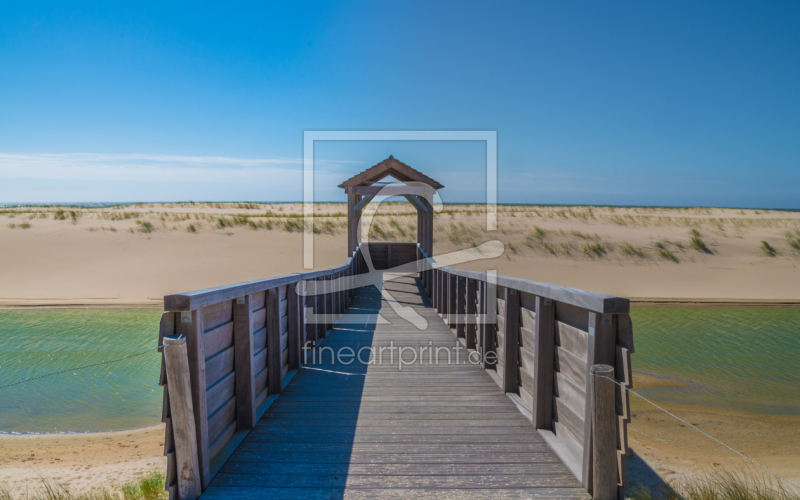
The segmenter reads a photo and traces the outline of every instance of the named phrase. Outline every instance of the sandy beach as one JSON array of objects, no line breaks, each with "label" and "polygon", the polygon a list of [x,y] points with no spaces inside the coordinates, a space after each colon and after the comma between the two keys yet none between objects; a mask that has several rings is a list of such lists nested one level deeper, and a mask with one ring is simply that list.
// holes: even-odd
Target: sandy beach
[{"label": "sandy beach", "polygon": [[[500,207],[498,232],[487,232],[480,206],[448,206],[435,219],[435,254],[441,254],[499,238],[507,247],[504,257],[463,265],[471,270],[495,269],[501,274],[628,297],[644,302],[712,303],[800,303],[800,250],[793,245],[800,237],[800,213],[725,209],[626,209],[602,207]],[[75,306],[160,306],[163,295],[302,271],[302,234],[299,230],[301,205],[223,204],[170,204],[95,208],[24,207],[0,209],[0,307]],[[0,436],[0,482],[18,494],[45,476],[76,492],[101,484],[122,483],[164,465],[161,426],[133,431],[77,435]],[[746,465],[739,457],[632,396],[633,422],[630,427],[630,483],[653,481],[652,470],[666,480],[677,480],[708,469]],[[789,478],[800,481],[800,418],[762,416],[698,406],[663,405],[671,411]],[[316,209],[315,268],[339,266],[346,254],[344,205],[322,204]],[[383,205],[372,229],[374,239],[412,241],[416,219],[404,204]],[[673,383],[636,373],[634,390]]]},{"label": "sandy beach", "polygon": [[[507,247],[504,257],[465,264],[468,269],[495,269],[502,274],[638,299],[761,302],[799,302],[800,294],[800,213],[725,209],[631,209],[587,207],[499,207],[498,231],[485,232],[485,217],[480,206],[448,206],[436,216],[434,252],[440,254],[499,238]],[[302,271],[301,205],[297,204],[268,205],[248,204],[169,204],[97,209],[73,209],[23,207],[0,210],[0,274],[0,306],[61,305],[160,305],[163,295]],[[340,265],[346,254],[346,221],[343,204],[323,204],[316,207],[315,269]],[[416,218],[409,215],[407,204],[383,204],[372,224],[372,238],[411,242]],[[704,249],[693,248],[693,230]],[[766,241],[775,254],[770,257],[761,243]]]},{"label": "sandy beach", "polygon": [[126,431],[79,434],[60,434],[0,435],[0,483],[13,495],[22,495],[40,490],[44,479],[63,487],[71,493],[83,492],[102,486],[108,487],[125,484],[154,471],[164,471],[167,459],[163,456],[164,425]]}]

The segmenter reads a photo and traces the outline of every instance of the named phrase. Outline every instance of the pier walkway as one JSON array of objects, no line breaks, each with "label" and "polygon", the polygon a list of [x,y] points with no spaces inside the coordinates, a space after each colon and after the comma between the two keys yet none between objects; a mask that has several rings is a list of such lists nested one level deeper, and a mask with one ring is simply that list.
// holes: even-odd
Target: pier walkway
[{"label": "pier walkway", "polygon": [[[432,306],[419,278],[409,276],[385,283],[387,290],[402,306],[410,306],[429,323],[423,331],[402,319],[375,287],[358,288],[345,313],[370,316],[362,324],[348,324],[344,315],[295,375],[220,469],[203,493],[202,499],[309,498],[316,499],[441,498],[592,498],[481,364],[466,362],[467,350]],[[363,347],[372,347],[374,364],[364,364],[355,358]],[[390,347],[411,347],[403,352],[403,366],[399,364],[398,350]],[[361,351],[361,358],[366,361],[369,351]]]}]

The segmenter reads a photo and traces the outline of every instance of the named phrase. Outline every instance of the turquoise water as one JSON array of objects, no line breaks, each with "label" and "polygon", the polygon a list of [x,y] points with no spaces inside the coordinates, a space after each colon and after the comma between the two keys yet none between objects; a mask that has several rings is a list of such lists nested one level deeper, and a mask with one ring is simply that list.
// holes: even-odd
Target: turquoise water
[{"label": "turquoise water", "polygon": [[[0,390],[0,432],[76,432],[118,430],[155,424],[160,421],[162,394],[158,381],[161,354],[153,352],[116,363],[65,373]],[[35,310],[0,310],[0,385],[78,366],[120,358],[156,347],[161,312],[153,309],[39,309]]]},{"label": "turquoise water", "polygon": [[800,308],[786,307],[665,307],[640,307],[632,309],[635,350],[632,360],[633,369],[689,383],[689,387],[646,389],[642,394],[660,401],[687,404],[698,404],[755,413],[778,415],[800,415]]},{"label": "turquoise water", "polygon": [[[800,416],[800,308],[714,307],[635,307],[632,312],[636,352],[632,357],[634,370],[690,383],[688,387],[647,389],[642,393],[659,401],[713,406],[756,413]],[[155,424],[160,421],[162,392],[158,384],[160,353],[152,352],[125,361],[61,374],[0,390],[0,432],[81,432],[125,429]],[[136,354],[156,346],[160,311],[151,309],[39,309],[35,310],[0,310],[0,385],[60,370]]]}]

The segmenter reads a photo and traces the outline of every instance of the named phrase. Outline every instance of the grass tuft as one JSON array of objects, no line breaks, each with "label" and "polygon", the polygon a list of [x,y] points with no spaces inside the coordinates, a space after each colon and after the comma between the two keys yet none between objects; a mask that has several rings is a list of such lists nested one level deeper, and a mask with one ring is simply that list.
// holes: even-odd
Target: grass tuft
[{"label": "grass tuft", "polygon": [[154,225],[150,222],[148,221],[144,221],[136,220],[136,222],[139,226],[139,227],[138,231],[142,233],[152,233],[155,229]]},{"label": "grass tuft", "polygon": [[765,254],[769,257],[775,257],[777,254],[777,250],[773,247],[766,241],[762,241],[761,244],[761,248]]},{"label": "grass tuft", "polygon": [[89,492],[75,495],[71,493],[62,486],[44,478],[38,492],[27,492],[23,497],[14,497],[4,488],[0,485],[0,500],[121,500],[163,500],[168,498],[168,494],[164,489],[165,475],[156,471],[135,481],[111,490],[103,489],[95,489]]},{"label": "grass tuft", "polygon": [[197,229],[195,225],[193,224],[189,224],[187,227],[187,232],[192,233],[196,233],[197,231]]},{"label": "grass tuft", "polygon": [[790,232],[786,233],[787,242],[791,248],[800,251],[800,230],[796,230],[794,233]]},{"label": "grass tuft", "polygon": [[787,489],[781,484],[772,479],[763,476],[725,470],[715,473],[677,485],[674,489],[669,487],[661,490],[654,491],[640,485],[629,493],[632,500],[800,500],[800,495]]},{"label": "grass tuft", "polygon": [[696,250],[705,252],[710,254],[710,251],[705,243],[701,238],[701,234],[696,228],[691,230],[692,237],[691,244],[692,248]]},{"label": "grass tuft", "polygon": [[641,258],[645,258],[647,256],[646,252],[639,248],[633,247],[630,243],[624,242],[620,248],[622,252],[629,256],[633,256]]}]

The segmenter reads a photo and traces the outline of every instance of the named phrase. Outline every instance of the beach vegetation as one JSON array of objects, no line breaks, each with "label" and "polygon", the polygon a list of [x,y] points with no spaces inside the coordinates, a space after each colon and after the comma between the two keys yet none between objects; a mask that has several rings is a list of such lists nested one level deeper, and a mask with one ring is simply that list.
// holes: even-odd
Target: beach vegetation
[{"label": "beach vegetation", "polygon": [[187,232],[192,233],[196,233],[197,231],[197,229],[195,225],[193,224],[189,224],[187,227]]},{"label": "beach vegetation", "polygon": [[787,232],[786,234],[787,242],[791,248],[800,251],[800,230],[797,230],[793,232]]},{"label": "beach vegetation", "polygon": [[40,487],[36,490],[27,492],[22,496],[14,496],[0,485],[0,500],[121,500],[164,500],[168,498],[168,493],[164,490],[165,478],[163,473],[153,472],[143,477],[121,486],[112,486],[108,488],[99,488],[80,494],[73,494],[56,482],[43,478]]},{"label": "beach vegetation", "polygon": [[147,221],[136,220],[136,224],[139,226],[138,231],[142,233],[152,233],[155,229],[154,225],[151,222]]},{"label": "beach vegetation", "polygon": [[652,489],[642,485],[636,485],[625,497],[634,500],[800,500],[798,492],[789,490],[777,481],[758,474],[726,470],[722,470],[672,486],[665,486],[659,489]]},{"label": "beach vegetation", "polygon": [[775,257],[777,254],[777,250],[773,247],[771,246],[769,242],[765,241],[761,241],[761,248],[764,253],[769,257]]},{"label": "beach vegetation", "polygon": [[623,242],[621,246],[620,245],[620,250],[625,254],[629,256],[633,256],[641,258],[645,258],[647,255],[645,251],[639,248],[637,248],[626,242]]},{"label": "beach vegetation", "polygon": [[295,218],[291,218],[284,220],[283,225],[284,230],[288,232],[303,231],[304,226],[302,220]]},{"label": "beach vegetation", "polygon": [[672,261],[677,263],[678,260],[674,253],[670,249],[666,248],[669,243],[667,240],[663,240],[656,243],[655,247],[658,254],[663,259]]},{"label": "beach vegetation", "polygon": [[14,223],[11,223],[7,226],[11,229],[14,229],[18,226]]},{"label": "beach vegetation", "polygon": [[22,222],[19,227],[22,229],[29,229],[31,226],[31,224],[27,222]]},{"label": "beach vegetation", "polygon": [[601,243],[587,243],[584,249],[584,253],[592,258],[605,256],[606,252],[606,246]]},{"label": "beach vegetation", "polygon": [[692,229],[691,232],[692,237],[691,244],[692,248],[696,250],[708,253],[711,253],[704,241],[702,239],[701,233],[696,229]]}]

